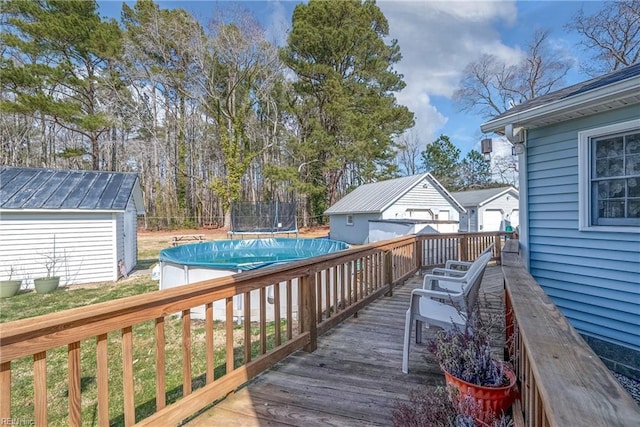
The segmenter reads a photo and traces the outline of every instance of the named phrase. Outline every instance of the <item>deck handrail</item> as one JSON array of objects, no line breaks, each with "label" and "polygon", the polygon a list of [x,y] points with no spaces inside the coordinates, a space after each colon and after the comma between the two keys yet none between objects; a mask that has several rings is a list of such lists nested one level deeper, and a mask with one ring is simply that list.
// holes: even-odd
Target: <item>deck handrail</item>
[{"label": "deck handrail", "polygon": [[[317,345],[317,337],[381,296],[392,292],[395,285],[404,281],[421,268],[443,264],[448,259],[468,260],[483,250],[486,242],[497,243],[494,254],[499,255],[501,238],[510,233],[458,233],[399,237],[312,258],[178,287],[91,305],[90,311],[85,307],[0,324],[0,419],[12,419],[12,362],[24,357],[32,357],[32,361],[34,421],[36,425],[47,425],[49,396],[47,386],[48,351],[66,347],[68,425],[80,425],[82,421],[82,379],[85,367],[81,367],[81,344],[91,340],[96,355],[97,421],[100,426],[109,426],[109,380],[110,336],[117,332],[121,355],[123,420],[125,425],[176,424],[245,383],[250,379],[299,349],[313,351]],[[154,364],[156,385],[154,414],[141,419],[136,410],[134,356],[135,352],[133,328],[144,322],[152,322],[153,348],[144,350],[155,353],[149,362]],[[179,314],[182,361],[182,397],[174,403],[166,402],[166,319]],[[193,347],[191,309],[205,306],[206,362],[206,384],[194,390],[192,364]],[[213,329],[218,327],[224,335],[224,374],[216,376]],[[243,297],[243,328],[241,349],[234,340],[234,327],[236,323],[235,296]],[[226,318],[222,325],[214,325],[213,306],[218,301],[224,302]],[[252,292],[259,293],[258,316],[253,315],[250,304]],[[266,313],[273,309],[275,332],[268,332]],[[275,287],[273,308],[267,309],[267,289]],[[291,289],[298,286],[298,301],[293,301]],[[258,329],[258,337],[254,339],[252,325]],[[297,318],[291,309],[295,304],[298,308]],[[282,303],[285,307],[284,313],[279,310]],[[239,352],[243,360],[235,360]],[[282,330],[281,321],[285,323],[286,330]],[[276,342],[269,347],[268,339]],[[253,354],[256,343],[258,355]]]},{"label": "deck handrail", "polygon": [[636,425],[640,417],[640,409],[633,399],[624,389],[594,352],[585,342],[536,281],[527,271],[520,259],[518,239],[506,242],[502,252],[502,267],[505,283],[505,308],[507,327],[507,341],[515,344],[510,350],[520,387],[521,399],[513,408],[520,408],[526,426],[627,426]]}]

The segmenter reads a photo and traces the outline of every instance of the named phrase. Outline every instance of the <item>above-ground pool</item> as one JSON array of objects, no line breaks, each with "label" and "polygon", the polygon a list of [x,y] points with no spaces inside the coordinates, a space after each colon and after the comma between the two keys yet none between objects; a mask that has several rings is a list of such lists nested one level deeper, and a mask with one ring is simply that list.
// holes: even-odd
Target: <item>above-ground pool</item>
[{"label": "above-ground pool", "polygon": [[[164,249],[160,252],[160,289],[166,289],[210,279],[232,275],[240,272],[317,256],[346,249],[350,246],[344,242],[327,239],[271,238],[268,239],[221,240],[190,244]],[[214,302],[214,319],[224,320],[225,316],[224,301]],[[204,307],[192,309],[192,317],[204,319]],[[234,311],[242,310],[242,295],[237,295],[234,299]],[[294,287],[294,301],[297,301],[297,282]],[[252,307],[258,307],[253,301],[257,296],[252,294]],[[269,287],[270,296],[273,292],[273,287]]]}]

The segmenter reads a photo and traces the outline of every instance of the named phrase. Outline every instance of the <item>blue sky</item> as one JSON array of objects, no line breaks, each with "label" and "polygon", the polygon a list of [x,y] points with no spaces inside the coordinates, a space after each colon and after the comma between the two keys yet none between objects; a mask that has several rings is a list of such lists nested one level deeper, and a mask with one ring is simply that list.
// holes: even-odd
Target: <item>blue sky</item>
[{"label": "blue sky", "polygon": [[[486,119],[475,114],[459,112],[451,98],[465,65],[486,52],[513,62],[526,49],[527,43],[536,29],[550,30],[550,43],[563,55],[570,57],[576,64],[564,82],[568,85],[588,79],[580,70],[579,65],[585,58],[584,52],[577,47],[578,37],[562,28],[581,7],[589,15],[603,7],[603,2],[595,1],[426,1],[378,0],[378,5],[389,22],[391,38],[398,39],[404,59],[394,67],[404,76],[407,87],[397,95],[397,100],[415,113],[416,125],[411,132],[413,138],[419,140],[423,145],[434,140],[441,134],[448,135],[464,154],[473,148],[478,148],[478,141],[484,137],[479,127]],[[251,10],[266,29],[270,40],[282,44],[290,27],[292,12],[298,1],[225,1],[191,0],[187,1],[157,1],[161,8],[183,8],[206,23],[216,9],[239,7]],[[101,15],[119,18],[122,1],[99,0]]]}]

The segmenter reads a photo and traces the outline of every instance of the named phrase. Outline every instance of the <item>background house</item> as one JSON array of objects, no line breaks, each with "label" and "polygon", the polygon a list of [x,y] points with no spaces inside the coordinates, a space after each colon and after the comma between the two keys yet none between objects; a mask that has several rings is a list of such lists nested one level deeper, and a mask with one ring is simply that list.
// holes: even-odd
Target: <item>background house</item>
[{"label": "background house", "polygon": [[507,224],[509,224],[515,229],[519,224],[519,191],[512,187],[501,187],[497,188],[457,192],[452,192],[451,195],[465,208],[466,212],[461,214],[460,219],[460,232],[467,232],[504,231]]},{"label": "background house", "polygon": [[53,256],[54,246],[56,258],[61,259],[56,268],[62,284],[71,284],[117,280],[121,271],[118,266],[120,260],[124,265],[121,270],[128,272],[137,264],[137,216],[144,213],[142,193],[136,174],[108,172],[57,170],[32,168],[2,167],[0,171],[0,234],[2,241],[0,248],[0,277],[7,278],[9,266],[15,268],[14,278],[32,279],[46,275],[45,261],[47,256]]},{"label": "background house", "polygon": [[615,72],[534,99],[517,106],[481,126],[482,132],[496,132],[504,134],[514,143],[519,154],[520,186],[520,231],[522,256],[532,275],[585,339],[611,368],[640,379],[640,63]]},{"label": "background house", "polygon": [[[424,226],[428,226],[440,232],[455,232],[458,228],[459,214],[465,210],[432,175],[425,173],[362,185],[355,189],[324,212],[330,218],[330,238],[353,244],[362,244],[370,241],[370,220],[373,235],[377,236],[395,228],[399,220],[413,220],[410,225],[411,230],[418,231],[415,226],[416,222]],[[392,231],[388,236],[398,235],[396,231]],[[384,220],[390,220],[387,225]],[[380,236],[373,239],[379,240]]]}]

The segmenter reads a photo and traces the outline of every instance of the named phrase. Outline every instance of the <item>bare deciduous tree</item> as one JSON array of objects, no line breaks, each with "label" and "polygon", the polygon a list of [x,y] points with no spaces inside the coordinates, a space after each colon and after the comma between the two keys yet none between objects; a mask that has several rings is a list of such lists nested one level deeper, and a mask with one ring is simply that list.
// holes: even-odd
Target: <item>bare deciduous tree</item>
[{"label": "bare deciduous tree", "polygon": [[398,163],[399,169],[401,173],[408,176],[422,172],[425,168],[420,164],[421,156],[420,140],[414,131],[404,134],[400,139],[398,145],[398,152],[396,160]]},{"label": "bare deciduous tree", "polygon": [[494,55],[486,54],[467,65],[458,89],[454,92],[454,99],[463,111],[475,111],[486,117],[491,117],[504,112],[514,105],[535,97],[548,93],[561,84],[571,65],[571,60],[548,47],[549,31],[536,31],[530,43],[526,55],[517,65],[509,65]]},{"label": "bare deciduous tree", "polygon": [[584,50],[591,53],[590,60],[580,65],[585,72],[594,76],[613,71],[638,62],[640,58],[640,0],[624,0],[618,1],[606,2],[603,8],[593,15],[587,16],[582,9],[574,15],[572,22],[565,25],[566,29],[577,32],[582,38],[580,44]]}]

